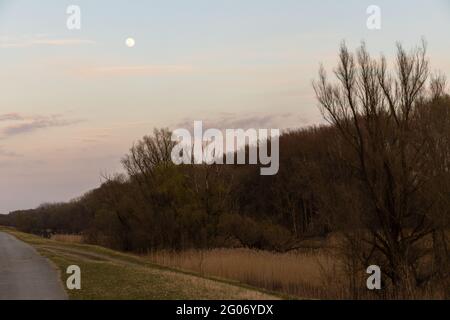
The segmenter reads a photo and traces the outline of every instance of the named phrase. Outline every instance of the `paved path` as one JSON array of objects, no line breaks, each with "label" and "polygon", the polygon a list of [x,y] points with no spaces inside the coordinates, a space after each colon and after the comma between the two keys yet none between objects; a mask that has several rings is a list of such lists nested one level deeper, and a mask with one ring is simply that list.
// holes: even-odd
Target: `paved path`
[{"label": "paved path", "polygon": [[49,261],[38,254],[34,248],[10,235],[6,233],[0,232],[0,300],[51,300],[55,299],[60,300],[68,298],[59,279],[58,272],[49,262]]}]

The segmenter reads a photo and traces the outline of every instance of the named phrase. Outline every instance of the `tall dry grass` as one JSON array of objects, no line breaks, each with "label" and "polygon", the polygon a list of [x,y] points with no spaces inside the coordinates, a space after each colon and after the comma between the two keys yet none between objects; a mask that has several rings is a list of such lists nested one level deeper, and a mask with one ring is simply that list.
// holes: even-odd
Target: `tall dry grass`
[{"label": "tall dry grass", "polygon": [[[333,234],[325,239],[305,243],[305,248],[294,252],[284,253],[278,253],[241,248],[235,249],[190,250],[181,252],[161,251],[152,252],[148,254],[150,260],[157,264],[194,272],[206,276],[211,276],[238,281],[242,283],[295,297],[313,299],[447,299],[450,294],[450,288],[447,281],[443,283],[432,282],[425,286],[418,288],[410,295],[396,291],[391,287],[387,287],[380,290],[369,291],[366,286],[367,275],[365,267],[355,269],[348,267],[353,263],[347,260],[343,261],[343,250],[344,246],[342,234]],[[430,263],[425,263],[425,267],[430,267]]]},{"label": "tall dry grass", "polygon": [[84,240],[82,235],[77,235],[59,234],[55,234],[51,236],[51,239],[54,240],[63,242],[74,243],[84,243]]},{"label": "tall dry grass", "polygon": [[210,250],[192,250],[181,252],[160,251],[149,253],[150,260],[157,264],[194,272],[203,275],[235,280],[246,284],[296,297],[328,299],[342,299],[349,298],[350,294],[345,283],[345,278],[340,270],[339,261],[330,253],[325,250],[308,250],[286,253],[276,253],[247,249],[214,249]]}]

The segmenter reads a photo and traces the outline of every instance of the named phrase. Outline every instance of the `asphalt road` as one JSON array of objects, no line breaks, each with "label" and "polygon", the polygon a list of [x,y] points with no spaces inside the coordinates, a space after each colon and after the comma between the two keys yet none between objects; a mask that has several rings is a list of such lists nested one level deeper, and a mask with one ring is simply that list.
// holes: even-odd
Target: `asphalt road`
[{"label": "asphalt road", "polygon": [[58,272],[50,263],[49,261],[38,254],[34,248],[10,235],[0,231],[0,300],[62,300],[68,298],[59,279]]}]

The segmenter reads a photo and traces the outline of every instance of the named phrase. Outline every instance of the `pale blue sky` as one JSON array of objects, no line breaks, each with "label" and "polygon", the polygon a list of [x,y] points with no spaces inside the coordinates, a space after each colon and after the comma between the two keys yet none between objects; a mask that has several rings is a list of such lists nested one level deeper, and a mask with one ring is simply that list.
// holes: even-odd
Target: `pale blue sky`
[{"label": "pale blue sky", "polygon": [[[222,124],[290,128],[320,123],[311,85],[321,61],[328,67],[334,66],[339,43],[344,39],[354,48],[363,38],[372,52],[393,55],[395,42],[399,40],[407,46],[417,44],[423,36],[427,39],[432,66],[450,75],[450,0],[376,1],[347,0],[337,1],[261,0],[171,0],[158,1],[54,0],[0,0],[0,212],[37,206],[42,202],[68,200],[98,185],[100,172],[120,170],[119,160],[133,142],[157,126],[175,127],[193,120],[203,120],[218,126]],[[82,30],[70,31],[66,28],[66,8],[70,5],[81,6]],[[375,31],[366,29],[368,5],[379,5],[382,11],[382,30]],[[126,37],[135,37],[136,45],[133,49],[125,46]]]}]

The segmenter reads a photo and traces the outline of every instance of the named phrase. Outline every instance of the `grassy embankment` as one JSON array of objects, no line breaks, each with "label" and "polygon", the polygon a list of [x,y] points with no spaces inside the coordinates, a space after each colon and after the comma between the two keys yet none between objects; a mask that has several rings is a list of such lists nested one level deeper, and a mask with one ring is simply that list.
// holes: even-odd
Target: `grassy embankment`
[{"label": "grassy embankment", "polygon": [[253,288],[240,283],[216,278],[198,276],[190,273],[159,266],[150,262],[145,258],[130,254],[122,253],[98,246],[64,242],[42,238],[34,235],[24,233],[8,228],[0,227],[0,231],[6,232],[31,245],[41,254],[53,262],[58,268],[64,285],[68,276],[65,271],[69,265],[77,265],[81,268],[82,290],[68,290],[69,298],[74,299],[205,299],[279,299],[281,296]]}]

